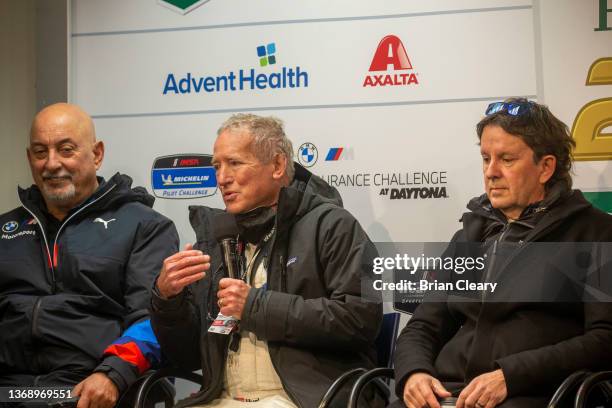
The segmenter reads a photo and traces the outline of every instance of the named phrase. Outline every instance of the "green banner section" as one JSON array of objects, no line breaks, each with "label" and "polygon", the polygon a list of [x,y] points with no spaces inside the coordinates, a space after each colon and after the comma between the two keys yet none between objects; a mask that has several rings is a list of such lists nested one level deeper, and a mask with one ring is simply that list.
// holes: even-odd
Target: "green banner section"
[{"label": "green banner section", "polygon": [[612,191],[607,191],[603,192],[583,192],[586,199],[590,202],[596,207],[605,212],[612,213]]},{"label": "green banner section", "polygon": [[184,10],[201,0],[161,0],[166,3],[170,4],[183,10]]}]

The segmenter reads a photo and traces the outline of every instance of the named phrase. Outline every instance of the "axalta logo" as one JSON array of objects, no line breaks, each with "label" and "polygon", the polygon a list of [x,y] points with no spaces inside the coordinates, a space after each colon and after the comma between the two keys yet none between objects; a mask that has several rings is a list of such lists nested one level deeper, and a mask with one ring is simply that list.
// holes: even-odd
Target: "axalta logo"
[{"label": "axalta logo", "polygon": [[[283,66],[278,68],[273,72],[261,72],[253,68],[241,69],[213,75],[195,75],[190,72],[178,76],[173,73],[168,73],[164,81],[163,94],[168,94],[215,93],[270,89],[305,88],[309,86],[309,74],[299,66]],[[256,46],[255,51],[260,68],[276,67],[278,60],[278,50],[275,42]]]},{"label": "axalta logo", "polygon": [[167,8],[184,15],[192,11],[197,8],[211,0],[158,0],[158,4],[159,4]]},{"label": "axalta logo", "polygon": [[174,199],[197,198],[211,196],[215,194],[217,190],[216,174],[211,162],[213,157],[209,155],[187,154],[167,156],[157,158],[154,163],[151,176],[153,192],[157,197]]},{"label": "axalta logo", "polygon": [[370,73],[387,72],[379,74],[367,74],[363,83],[363,87],[388,86],[396,86],[419,85],[418,73],[410,72],[404,72],[414,69],[401,40],[396,35],[388,35],[382,39],[379,43],[369,68]]}]

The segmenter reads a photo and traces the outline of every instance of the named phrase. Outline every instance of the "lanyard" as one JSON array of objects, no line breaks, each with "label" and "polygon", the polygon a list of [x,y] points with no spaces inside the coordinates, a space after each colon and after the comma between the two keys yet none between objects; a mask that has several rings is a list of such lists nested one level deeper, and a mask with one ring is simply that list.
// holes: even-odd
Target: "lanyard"
[{"label": "lanyard", "polygon": [[[247,276],[249,273],[249,268],[255,265],[255,261],[263,249],[267,249],[268,244],[275,233],[276,227],[274,226],[264,237],[261,242],[257,245],[254,253],[249,262],[247,262],[246,257],[246,245],[243,241],[239,241],[239,244],[237,248],[239,264],[238,266],[240,271],[240,279],[247,283]],[[252,270],[251,273],[252,276]]]}]

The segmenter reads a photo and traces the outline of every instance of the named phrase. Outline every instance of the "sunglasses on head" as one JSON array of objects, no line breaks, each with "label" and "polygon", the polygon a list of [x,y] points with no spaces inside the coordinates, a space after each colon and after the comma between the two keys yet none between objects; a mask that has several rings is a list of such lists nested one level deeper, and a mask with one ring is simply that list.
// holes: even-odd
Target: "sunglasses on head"
[{"label": "sunglasses on head", "polygon": [[530,111],[532,106],[532,102],[529,101],[525,102],[496,102],[489,104],[485,112],[487,116],[500,112],[505,112],[512,116],[518,116]]}]

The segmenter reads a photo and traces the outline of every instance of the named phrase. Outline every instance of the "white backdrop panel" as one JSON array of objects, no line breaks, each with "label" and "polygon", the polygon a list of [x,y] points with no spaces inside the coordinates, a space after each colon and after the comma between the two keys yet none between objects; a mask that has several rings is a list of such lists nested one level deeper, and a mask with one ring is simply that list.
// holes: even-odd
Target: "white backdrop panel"
[{"label": "white backdrop panel", "polygon": [[486,8],[531,6],[531,0],[386,0],[382,1],[360,0],[311,0],[307,1],[291,0],[282,1],[274,0],[211,0],[186,15],[182,15],[159,5],[156,0],[73,0],[72,14],[73,18],[73,32],[77,34],[104,32],[140,30],[154,30],[181,27],[266,22],[328,18],[340,18],[370,16],[384,16],[392,14],[419,13]]},{"label": "white backdrop panel", "polygon": [[[172,112],[218,109],[238,109],[284,106],[430,100],[534,95],[536,91],[532,19],[532,10],[483,12],[376,20],[279,25],[108,36],[76,37],[72,40],[77,62],[73,68],[74,100],[95,115]],[[293,88],[244,90],[196,93],[193,85],[190,94],[163,93],[169,74],[173,74],[176,84],[189,73],[194,77],[221,76],[244,69],[246,76],[250,76],[250,69],[266,74],[297,66],[308,74],[308,87]],[[362,87],[379,40],[390,34],[397,35],[403,42],[414,69],[396,73],[413,72],[418,76],[419,85]],[[275,41],[277,63],[261,69],[255,48]],[[502,27],[510,27],[514,30],[510,41],[500,41],[499,35],[492,35]]]}]

